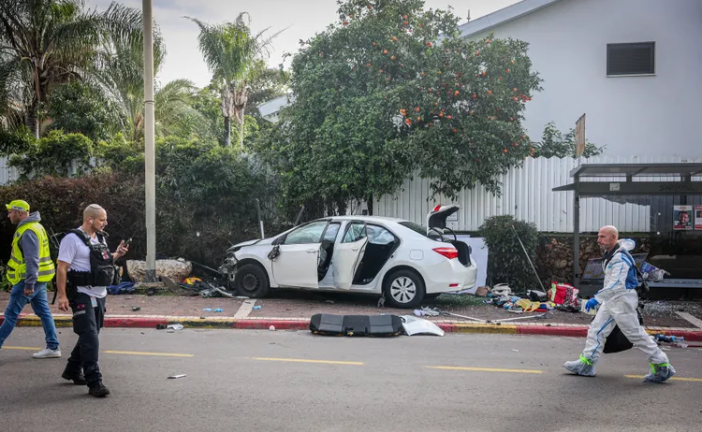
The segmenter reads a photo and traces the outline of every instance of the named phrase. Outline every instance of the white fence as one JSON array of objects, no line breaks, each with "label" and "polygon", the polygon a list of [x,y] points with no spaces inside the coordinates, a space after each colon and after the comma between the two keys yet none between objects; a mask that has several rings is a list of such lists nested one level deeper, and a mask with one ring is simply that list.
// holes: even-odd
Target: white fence
[{"label": "white fence", "polygon": [[[527,158],[521,168],[513,168],[506,174],[499,177],[502,184],[501,196],[494,196],[482,186],[460,192],[457,200],[453,202],[445,197],[439,196],[432,199],[428,181],[418,178],[407,180],[401,189],[393,195],[384,196],[374,202],[373,215],[402,218],[424,225],[429,211],[438,204],[458,204],[461,208],[456,221],[449,221],[449,226],[455,230],[476,231],[488,217],[511,214],[517,219],[534,223],[540,231],[569,233],[573,231],[573,192],[552,192],[553,188],[571,183],[570,171],[581,163],[652,163],[675,162],[702,162],[702,159],[688,160],[678,157],[622,157],[618,158],[596,157],[580,161],[570,158]],[[580,224],[582,232],[596,232],[602,225],[612,224],[626,232],[649,232],[651,224],[650,205],[618,204],[602,198],[582,198],[580,204]],[[7,167],[7,159],[0,156],[0,185],[5,185],[17,179],[17,170]]]},{"label": "white fence", "polygon": [[[541,232],[573,232],[573,192],[552,192],[553,188],[572,183],[570,171],[581,163],[637,163],[698,162],[702,160],[688,160],[677,157],[623,157],[619,158],[597,157],[580,161],[570,158],[527,158],[522,167],[512,169],[498,179],[503,183],[501,196],[494,196],[483,187],[478,186],[472,190],[462,190],[454,202],[440,195],[431,200],[429,181],[418,178],[406,181],[401,190],[393,195],[384,196],[374,202],[373,215],[406,219],[426,226],[426,214],[437,205],[457,204],[461,207],[456,221],[448,223],[453,230],[476,231],[487,218],[498,215],[513,215],[516,219],[534,223]],[[582,232],[595,232],[603,225],[613,224],[623,231],[634,232],[649,232],[651,224],[650,205],[618,204],[602,198],[580,198],[580,226]]]},{"label": "white fence", "polygon": [[8,167],[8,158],[0,155],[0,185],[6,185],[18,178],[18,173],[16,169]]}]

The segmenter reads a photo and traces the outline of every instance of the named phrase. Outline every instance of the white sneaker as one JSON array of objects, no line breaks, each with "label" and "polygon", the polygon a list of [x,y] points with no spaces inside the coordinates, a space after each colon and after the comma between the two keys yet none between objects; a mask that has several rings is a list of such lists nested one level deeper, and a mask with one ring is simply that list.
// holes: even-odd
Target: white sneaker
[{"label": "white sneaker", "polygon": [[32,357],[36,359],[55,358],[60,358],[61,356],[61,352],[60,348],[53,350],[46,348],[32,355]]}]

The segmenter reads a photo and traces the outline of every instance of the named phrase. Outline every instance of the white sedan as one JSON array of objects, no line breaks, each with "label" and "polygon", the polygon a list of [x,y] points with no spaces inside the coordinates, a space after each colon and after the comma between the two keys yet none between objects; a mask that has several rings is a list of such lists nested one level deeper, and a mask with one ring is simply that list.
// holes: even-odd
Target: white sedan
[{"label": "white sedan", "polygon": [[388,306],[403,308],[415,308],[426,298],[436,297],[442,293],[471,289],[476,284],[477,268],[468,245],[458,240],[453,232],[446,227],[446,218],[458,210],[458,206],[438,206],[428,215],[427,228],[401,219],[367,216],[337,216],[319,219],[296,227],[274,237],[241,243],[230,248],[226,259],[220,270],[225,273],[239,295],[257,298],[266,296],[271,288],[297,288],[311,290],[366,293],[384,295]]}]

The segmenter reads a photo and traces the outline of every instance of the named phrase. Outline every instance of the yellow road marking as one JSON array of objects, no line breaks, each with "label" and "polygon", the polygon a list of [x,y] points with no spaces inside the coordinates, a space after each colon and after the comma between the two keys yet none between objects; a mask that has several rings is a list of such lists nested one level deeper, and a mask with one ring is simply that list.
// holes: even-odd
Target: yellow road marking
[{"label": "yellow road marking", "polygon": [[16,350],[41,350],[41,348],[35,347],[18,347],[6,346],[1,349]]},{"label": "yellow road marking", "polygon": [[[677,377],[673,377],[668,380],[676,381],[695,382],[702,382],[702,379],[698,378],[687,378]],[[628,378],[643,379],[645,375],[625,375],[626,378]]]},{"label": "yellow road marking", "polygon": [[430,369],[447,370],[468,371],[491,372],[514,373],[537,374],[543,374],[543,371],[538,370],[520,369],[507,369],[491,368],[469,367],[463,367],[441,366],[426,366]]},{"label": "yellow road marking", "polygon": [[254,358],[254,360],[265,361],[289,362],[302,363],[326,364],[341,365],[352,365],[361,366],[365,364],[362,362],[338,361],[316,360],[299,359],[285,358]]},{"label": "yellow road marking", "polygon": [[155,356],[178,357],[193,357],[193,354],[188,354],[166,353],[146,352],[124,351],[115,351],[109,350],[103,352],[110,354],[130,355],[143,356]]}]

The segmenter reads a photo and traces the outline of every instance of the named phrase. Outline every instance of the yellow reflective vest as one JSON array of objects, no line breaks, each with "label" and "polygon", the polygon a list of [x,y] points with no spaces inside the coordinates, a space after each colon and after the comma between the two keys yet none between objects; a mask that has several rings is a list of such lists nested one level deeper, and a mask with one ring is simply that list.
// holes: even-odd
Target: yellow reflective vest
[{"label": "yellow reflective vest", "polygon": [[55,274],[55,266],[50,255],[49,241],[46,231],[40,223],[36,222],[29,222],[22,225],[17,229],[13,239],[10,259],[8,263],[7,278],[12,285],[15,285],[26,278],[26,264],[21,250],[19,246],[19,242],[25,231],[30,230],[34,232],[37,237],[39,245],[39,256],[38,277],[37,282],[50,282]]}]

